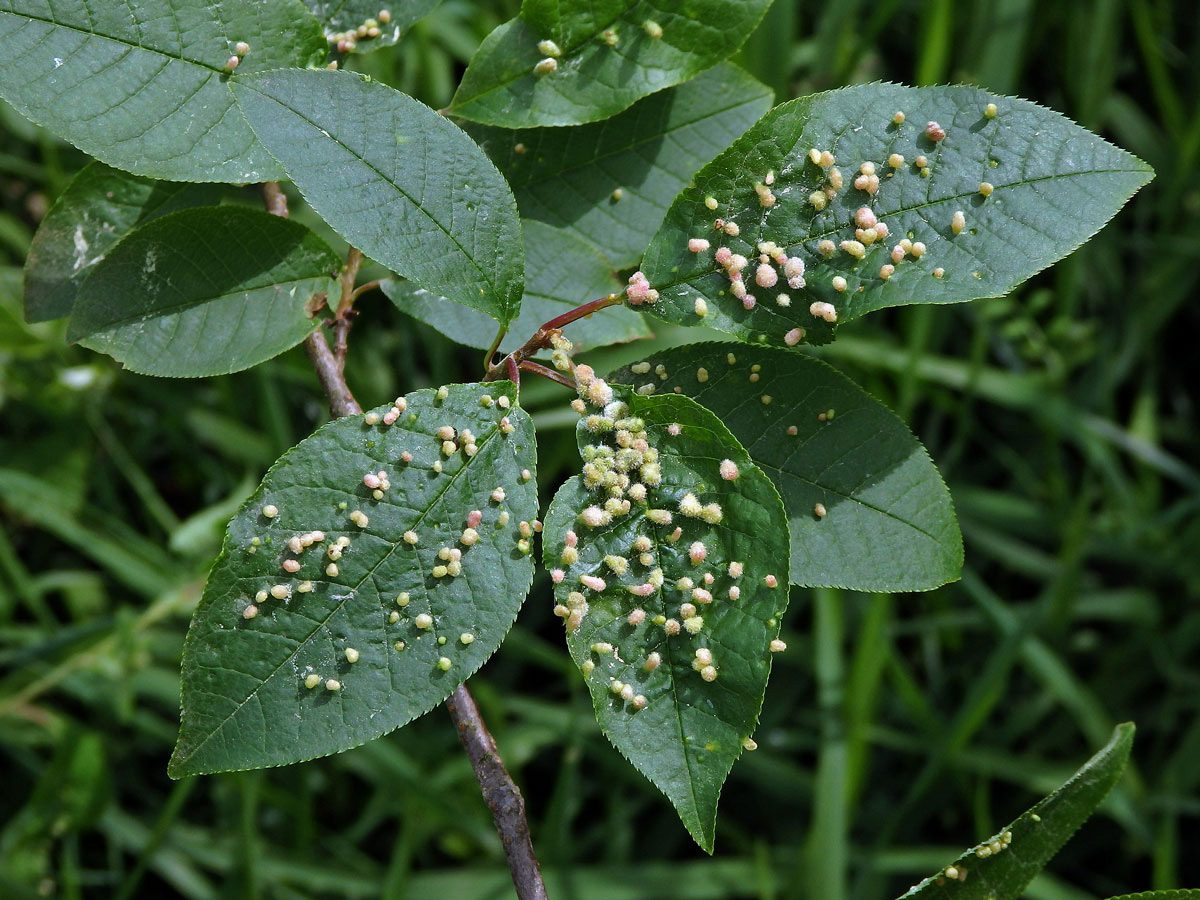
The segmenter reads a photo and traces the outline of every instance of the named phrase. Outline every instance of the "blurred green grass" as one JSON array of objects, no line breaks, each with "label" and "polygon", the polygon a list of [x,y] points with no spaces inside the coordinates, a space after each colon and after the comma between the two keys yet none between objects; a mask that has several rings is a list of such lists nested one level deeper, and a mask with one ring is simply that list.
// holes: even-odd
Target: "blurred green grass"
[{"label": "blurred green grass", "polygon": [[[1159,177],[1083,250],[1000,301],[883,312],[854,325],[822,354],[900,412],[927,445],[953,489],[967,545],[964,580],[929,594],[888,596],[795,590],[754,753],[736,766],[724,793],[714,860],[692,846],[668,805],[606,744],[563,648],[545,580],[539,580],[508,642],[471,685],[529,802],[535,839],[555,898],[876,900],[894,896],[1059,783],[1125,718],[1138,721],[1134,771],[1028,892],[1034,900],[1063,900],[1200,884],[1200,439],[1195,403],[1197,314],[1200,103],[1194,71],[1200,37],[1190,5],[1142,0],[1036,4],[1030,0],[777,2],[739,58],[782,99],[855,81],[973,82],[1055,107],[1152,163]],[[440,711],[356,752],[285,769],[170,782],[164,773],[177,722],[179,652],[187,622],[228,517],[275,457],[326,418],[315,380],[299,350],[243,375],[185,383],[123,374],[109,359],[64,346],[61,322],[27,327],[20,318],[20,266],[39,218],[85,159],[0,105],[0,759],[0,898],[504,898],[512,895],[500,845],[448,721]],[[377,293],[365,297],[351,352],[350,381],[364,404],[473,373],[479,359],[401,316]],[[357,66],[437,107],[444,106],[474,45],[517,6],[448,0],[395,49],[363,58]],[[575,464],[561,388],[528,383],[522,399],[539,419],[544,494]],[[598,367],[648,352],[639,346],[594,353]],[[661,344],[694,338],[662,327]]]}]

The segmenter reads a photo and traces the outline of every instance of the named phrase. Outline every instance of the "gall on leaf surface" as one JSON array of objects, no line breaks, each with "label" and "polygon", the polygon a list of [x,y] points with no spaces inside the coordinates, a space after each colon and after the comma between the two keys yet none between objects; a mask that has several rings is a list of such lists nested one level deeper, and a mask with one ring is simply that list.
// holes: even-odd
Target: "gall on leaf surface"
[{"label": "gall on leaf surface", "polygon": [[[361,54],[394,45],[411,26],[430,12],[439,4],[439,0],[341,0],[301,0],[320,21],[331,44],[337,44],[336,36],[353,32],[355,46],[348,52]],[[370,33],[372,28],[378,31],[374,34]],[[381,19],[381,11],[387,14]],[[365,33],[359,33],[360,26]]]},{"label": "gall on leaf surface", "polygon": [[[918,303],[951,303],[1003,295],[1024,280],[1070,253],[1099,230],[1154,173],[1146,164],[1058,114],[1028,101],[965,86],[917,87],[875,83],[817,94],[779,105],[701,171],[675,201],[647,251],[642,268],[662,299],[647,309],[671,322],[715,328],[751,342],[793,347],[796,337],[818,344],[832,339],[834,325],[809,310],[814,302],[831,304],[840,323],[884,307]],[[804,286],[792,289],[777,265],[770,263],[779,280],[771,287],[757,282],[760,242],[771,242],[805,263]],[[731,280],[714,256],[721,245],[750,261],[742,276],[753,308],[731,294]],[[855,221],[862,207],[886,226],[887,236],[873,241]],[[895,262],[890,254],[902,240],[925,246],[919,258],[909,249]],[[829,169],[809,158],[811,150],[832,152],[837,162]],[[870,176],[856,188],[864,163],[873,165],[879,188],[872,195]],[[711,249],[696,254],[687,249],[690,238],[710,239]],[[935,143],[926,133],[927,122],[937,122],[946,136]],[[736,224],[736,237],[714,229],[717,219]],[[841,174],[842,188],[833,191],[833,168]],[[825,200],[820,211],[809,200],[814,193]],[[705,300],[707,316],[698,315],[696,300]],[[955,232],[955,213],[962,212],[961,231]],[[992,119],[985,113],[990,102],[998,108]],[[889,278],[881,277],[885,265],[895,266]],[[897,111],[906,114],[902,123],[892,121]],[[924,155],[926,175],[916,161]]]},{"label": "gall on leaf surface", "polygon": [[[298,0],[245,0],[221,5],[205,0],[142,0],[136,3],[33,0],[0,0],[0,39],[6,50],[5,64],[0,70],[0,96],[23,115],[107,164],[136,174],[171,180],[245,183],[281,178],[282,168],[263,148],[236,107],[229,84],[244,74],[284,67],[302,67],[323,61],[327,45],[319,24]],[[241,41],[251,46],[232,74],[226,67]]]},{"label": "gall on leaf surface", "polygon": [[[489,658],[507,633],[531,585],[534,561],[520,546],[522,523],[534,521],[538,507],[534,475],[537,450],[531,420],[516,404],[516,388],[508,382],[448,386],[443,400],[431,389],[409,393],[394,424],[387,424],[388,407],[330,422],[280,458],[232,522],[192,622],[184,648],[181,734],[168,771],[173,777],[281,765],[339,752],[390,732],[439,704]],[[443,549],[461,551],[461,573],[437,577]],[[363,476],[386,472],[389,485],[377,501]],[[455,428],[458,448],[447,455],[438,429]],[[481,512],[473,543],[462,542],[473,511]],[[322,538],[297,552],[291,541],[316,531]],[[341,537],[349,541],[335,561],[330,552]],[[468,456],[465,432],[470,430],[476,451]],[[268,593],[277,584],[287,589],[282,600]],[[300,563],[295,574],[285,569],[287,559]],[[251,604],[258,614],[244,617]]]},{"label": "gall on leaf surface", "polygon": [[163,182],[114,169],[94,160],[78,172],[40,223],[25,263],[23,300],[26,320],[32,323],[62,318],[70,314],[80,284],[115,244],[135,228],[157,217],[186,208],[219,204],[224,192],[220,187],[203,183]]},{"label": "gall on leaf surface", "polygon": [[660,225],[670,205],[695,172],[749,128],[771,106],[772,90],[727,61],[684,83],[644,98],[628,109],[603,122],[563,128],[510,129],[467,123],[464,127],[496,163],[512,187],[523,216],[571,231],[606,257],[614,269],[635,266]]},{"label": "gall on leaf surface", "polygon": [[1116,726],[1108,743],[1089,760],[1063,785],[1006,826],[966,851],[946,867],[911,888],[898,900],[1019,900],[1028,884],[1091,815],[1118,782],[1128,762],[1135,730],[1132,722]]},{"label": "gall on leaf surface", "polygon": [[[591,408],[577,431],[585,472],[566,481],[551,504],[543,537],[545,566],[564,574],[555,587],[556,613],[564,617],[570,654],[584,674],[600,726],[613,745],[672,802],[691,836],[709,853],[713,849],[718,798],[724,780],[756,726],[771,665],[771,651],[788,598],[788,544],[786,515],[774,486],[715,415],[687,397],[672,395],[644,397],[624,386],[613,385],[618,408]],[[629,513],[613,512],[608,522],[594,517],[612,497],[608,487],[591,488],[612,459],[611,473],[625,469],[633,484],[646,484],[646,498],[639,503],[635,487]],[[651,456],[638,449],[641,428]],[[656,652],[660,663],[649,671],[646,664]]]},{"label": "gall on leaf surface", "polygon": [[479,310],[505,325],[519,314],[523,282],[523,258],[520,222],[511,190],[492,162],[463,131],[427,106],[398,91],[349,71],[292,70],[271,72],[238,81],[235,90],[241,109],[267,148],[279,160],[308,203],[353,247],[431,292]]},{"label": "gall on leaf surface", "polygon": [[[495,29],[483,42],[467,67],[450,108],[454,115],[491,125],[513,128],[573,125],[607,119],[648,95],[686,81],[735,53],[763,16],[771,0],[635,0],[588,0],[523,0],[520,15]],[[535,72],[535,68],[549,59],[553,61],[552,71]],[[552,40],[558,52],[543,44]]]},{"label": "gall on leaf surface", "polygon": [[[505,354],[517,348],[545,322],[587,302],[622,290],[623,286],[606,260],[581,240],[565,230],[528,220],[523,222],[526,281],[520,316],[511,324],[498,349]],[[457,343],[482,349],[490,347],[496,333],[496,322],[487,316],[437,296],[409,282],[386,280],[380,287],[401,311],[427,324]],[[620,305],[603,309],[563,329],[566,337],[574,342],[576,350],[627,342],[652,335],[641,314]]]},{"label": "gall on leaf surface", "polygon": [[300,224],[257,210],[236,206],[189,208],[148,222],[117,244],[82,283],[68,324],[67,338],[110,356],[137,373],[170,377],[200,377],[231,373],[254,366],[296,345],[318,326],[315,310],[338,285],[332,277],[342,263],[325,241]]},{"label": "gall on leaf surface", "polygon": [[701,343],[666,350],[618,370],[609,378],[645,391],[650,384],[659,394],[680,391],[715,413],[778,488],[789,517],[792,583],[812,587],[837,587],[863,591],[927,591],[959,577],[963,560],[962,540],[949,492],[930,456],[905,424],[891,411],[826,363],[802,354],[732,343]]}]

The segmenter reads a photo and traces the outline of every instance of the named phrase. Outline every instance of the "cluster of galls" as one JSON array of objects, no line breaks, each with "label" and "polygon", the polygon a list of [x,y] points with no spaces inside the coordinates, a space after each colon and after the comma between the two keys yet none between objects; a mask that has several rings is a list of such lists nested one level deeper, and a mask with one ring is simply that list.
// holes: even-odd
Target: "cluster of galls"
[{"label": "cluster of galls", "polygon": [[628,279],[628,285],[625,291],[628,302],[632,305],[637,306],[643,303],[654,304],[659,298],[659,292],[651,287],[644,273],[639,270]]},{"label": "cluster of galls", "polygon": [[[479,528],[485,515],[482,510],[469,511],[457,542],[460,546],[440,546],[431,574],[435,579],[452,578],[462,573],[464,552],[480,540]],[[478,442],[470,429],[443,425],[432,435],[443,455],[448,457],[461,451],[468,459],[478,453]],[[244,619],[256,618],[261,605],[271,599],[286,601],[295,593],[304,594],[314,590],[314,581],[304,580],[295,584],[279,583],[260,590],[242,612]],[[315,530],[294,535],[287,540],[287,548],[292,555],[281,559],[281,568],[293,576],[301,571],[303,551],[326,540],[325,532]],[[387,470],[365,472],[361,482],[375,501],[382,501],[392,486]],[[406,397],[398,397],[383,415],[372,411],[364,416],[365,425],[393,425],[408,408]],[[336,579],[340,573],[338,564],[352,540],[344,535],[328,543],[325,576]],[[531,553],[531,535],[542,530],[541,522],[520,522],[517,546],[522,553]],[[309,689],[324,684],[329,691],[341,691],[341,681],[310,672],[301,680]],[[512,404],[507,396],[482,395],[480,406],[508,410]],[[370,519],[361,509],[353,509],[346,513],[348,521],[361,530],[368,527]],[[413,617],[412,623],[419,631],[433,628],[433,617],[426,612]],[[488,495],[492,503],[500,506],[506,499],[505,487],[496,486]],[[259,510],[264,519],[273,520],[281,513],[275,504],[266,504]],[[404,544],[414,548],[421,540],[417,532],[410,529],[401,536]],[[506,527],[511,517],[507,510],[499,509],[494,522],[500,528]],[[507,416],[501,416],[498,429],[505,435],[516,430]],[[396,606],[403,608],[409,604],[409,593],[401,592],[396,599]],[[345,648],[346,659],[352,663],[358,660],[360,652],[353,648]],[[261,538],[253,537],[247,552],[255,553],[264,543]],[[444,672],[451,667],[450,658],[442,656],[436,666]],[[434,394],[437,401],[449,398],[449,388],[441,387]],[[401,620],[401,613],[393,609],[388,616],[389,623],[396,624]],[[409,450],[400,454],[400,462],[411,463],[414,456]],[[467,645],[474,641],[474,634],[462,633],[460,643]],[[526,483],[533,478],[528,469],[521,471],[520,479]],[[405,650],[406,642],[400,639],[393,644],[397,651]],[[435,472],[442,472],[440,459],[432,467]],[[350,504],[343,501],[337,505],[340,510],[346,510]],[[439,647],[446,641],[438,637]]]},{"label": "cluster of galls", "polygon": [[978,846],[975,851],[975,855],[980,858],[986,858],[1000,853],[1011,845],[1013,838],[1012,832],[1009,829],[989,841]]},{"label": "cluster of galls", "polygon": [[335,45],[339,53],[348,53],[355,50],[359,41],[378,38],[382,33],[381,25],[387,25],[391,20],[391,10],[383,9],[378,12],[376,17],[368,18],[354,28],[341,32],[329,34],[326,40]]},{"label": "cluster of galls", "polygon": [[250,52],[250,45],[244,41],[239,41],[235,44],[234,51],[234,55],[230,56],[225,65],[225,70],[231,72],[235,70],[240,63],[242,58]]},{"label": "cluster of galls", "polygon": [[[604,497],[580,511],[577,521],[586,529],[599,529],[631,513],[637,505],[646,522],[661,529],[658,539],[667,546],[681,541],[687,518],[715,526],[725,518],[719,502],[703,502],[692,492],[687,492],[670,509],[651,506],[651,491],[663,482],[658,448],[652,446],[645,421],[632,414],[627,404],[614,398],[613,390],[586,365],[574,369],[580,398],[571,405],[584,417],[584,425],[598,440],[584,447],[583,485]],[[623,616],[627,626],[661,628],[665,637],[702,634],[706,622],[701,611],[715,600],[717,578],[709,548],[700,539],[690,542],[683,557],[692,569],[668,587],[663,567],[656,565],[655,541],[648,533],[634,536],[627,555],[615,552],[604,555],[599,569],[578,574],[566,596],[554,609],[571,633],[578,629],[589,611],[588,593],[598,594],[618,589],[638,599],[678,591],[678,614],[651,614],[636,604]],[[568,569],[580,561],[579,536],[573,527],[565,532],[560,564],[549,573],[555,585],[564,585]],[[710,648],[696,649],[693,668],[706,683],[717,680],[720,670]],[[634,712],[646,706],[646,697],[616,678],[610,678],[611,693],[632,704]],[[721,589],[730,601],[740,601],[743,589],[737,584],[745,569],[742,562],[728,563],[727,574],[732,583]],[[724,481],[736,481],[742,473],[734,460],[723,459],[714,474]],[[609,642],[597,642],[590,647],[596,657],[615,657],[615,649]],[[649,673],[663,662],[659,652],[650,652],[642,667]],[[594,673],[597,662],[590,658],[581,664],[585,677]],[[682,434],[682,426],[672,423],[665,430],[670,437]],[[762,582],[773,589],[779,582],[770,574]],[[665,367],[660,366],[654,371],[666,379]],[[638,565],[643,573],[628,577]],[[588,406],[601,410],[588,414]]]},{"label": "cluster of galls", "polygon": [[[854,238],[835,242],[828,239],[819,240],[817,251],[828,260],[840,249],[856,260],[865,260],[871,246],[887,239],[891,231],[869,206],[861,206],[854,214]],[[759,262],[755,269],[755,284],[766,289],[774,288],[779,277],[771,263],[781,267],[791,289],[805,288],[803,259],[789,256],[772,242],[759,242]],[[808,195],[808,203],[817,212],[823,211],[845,186],[846,180],[831,151],[813,147],[808,153],[808,161],[824,171],[824,185]],[[730,280],[732,294],[750,311],[758,301],[748,290],[742,273],[750,264],[746,257],[722,245],[715,250],[714,259]],[[885,282],[895,274],[897,266],[908,256],[919,260],[926,250],[922,242],[904,238],[891,249],[889,261],[879,268],[879,278]],[[863,161],[853,181],[853,188],[872,198],[878,194],[882,180],[873,161]],[[775,179],[774,172],[768,172],[762,181],[753,185],[761,207],[773,207],[778,199],[772,189]],[[838,320],[834,304],[824,301],[810,303],[809,311],[815,317],[834,324]],[[923,135],[936,145],[947,138],[947,131],[935,121],[929,121],[923,130]],[[906,164],[905,156],[893,152],[887,159],[887,178],[894,177]],[[735,237],[741,233],[738,224],[726,218],[716,218],[713,228]],[[951,216],[950,233],[959,235],[966,227],[965,214],[960,209]],[[687,250],[696,253],[708,252],[711,244],[706,238],[690,238]],[[932,171],[928,158],[923,153],[915,158],[914,164],[921,177],[929,177]],[[793,346],[805,337],[804,328],[793,328],[784,335],[785,344]],[[849,286],[845,276],[835,274],[829,281],[835,292],[845,292]],[[694,313],[703,319],[708,313],[707,303],[701,298],[694,302]],[[980,182],[978,192],[984,199],[990,197],[996,188],[989,182]],[[984,119],[993,120],[999,111],[994,103],[988,103],[984,111]],[[905,113],[897,111],[890,122],[897,128],[905,122]],[[786,294],[778,294],[775,305],[789,307],[792,299]],[[716,210],[720,203],[709,195],[703,203],[708,210]],[[930,272],[936,278],[944,278],[945,270],[939,267]]]}]

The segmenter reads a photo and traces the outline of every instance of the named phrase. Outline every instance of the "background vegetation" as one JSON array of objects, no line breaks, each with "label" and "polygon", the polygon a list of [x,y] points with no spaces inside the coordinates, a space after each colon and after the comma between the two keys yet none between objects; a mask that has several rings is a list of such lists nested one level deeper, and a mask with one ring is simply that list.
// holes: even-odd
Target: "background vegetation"
[{"label": "background vegetation", "polygon": [[[878,900],[896,895],[1058,784],[1126,718],[1139,723],[1131,774],[1028,892],[1036,900],[1065,900],[1200,883],[1200,439],[1195,402],[1197,313],[1200,111],[1194,76],[1200,32],[1189,5],[1147,0],[1047,3],[1026,0],[778,2],[738,59],[782,98],[882,78],[920,84],[965,80],[1052,106],[1152,163],[1159,176],[1087,247],[1001,301],[884,311],[851,326],[823,354],[900,413],[931,450],[955,496],[968,552],[963,581],[929,594],[884,596],[795,589],[758,736],[760,749],[736,766],[723,794],[715,859],[696,849],[667,802],[613,751],[596,726],[585,689],[567,656],[543,577],[499,655],[470,683],[528,800],[552,895],[563,898],[792,898]],[[445,714],[439,711],[358,751],[280,770],[169,782],[164,768],[177,730],[179,654],[187,623],[227,520],[276,456],[327,418],[324,403],[301,349],[241,375],[201,381],[156,380],[122,372],[109,358],[63,344],[63,322],[27,327],[20,317],[21,266],[37,222],[85,158],[0,106],[0,763],[0,897],[467,898],[512,896],[499,842]],[[352,337],[349,380],[364,404],[476,373],[479,352],[461,350],[371,294]],[[518,5],[447,0],[395,48],[360,60],[359,67],[436,107],[444,106],[473,47]],[[539,422],[543,487],[558,483],[575,459],[564,390],[530,382],[522,397]],[[647,353],[644,345],[592,355],[599,370]],[[658,345],[682,339],[661,327]]]}]

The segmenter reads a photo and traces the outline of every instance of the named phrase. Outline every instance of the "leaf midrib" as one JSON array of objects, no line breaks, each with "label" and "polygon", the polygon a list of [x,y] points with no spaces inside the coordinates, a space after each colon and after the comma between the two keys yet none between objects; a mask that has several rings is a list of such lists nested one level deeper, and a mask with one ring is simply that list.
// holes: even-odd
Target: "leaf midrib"
[{"label": "leaf midrib", "polygon": [[[238,84],[245,89],[253,90],[261,96],[289,111],[313,128],[325,134],[330,140],[373,172],[385,183],[389,185],[444,234],[471,264],[488,286],[493,297],[499,298],[503,296],[497,290],[497,286],[485,270],[450,231],[407,192],[372,163],[352,149],[341,140],[296,109],[243,81]],[[505,316],[511,319],[512,305],[505,295],[503,300]]]},{"label": "leaf midrib", "polygon": [[[602,154],[591,157],[585,161],[566,166],[540,177],[521,182],[513,186],[523,189],[541,184],[552,179],[563,178],[576,170],[583,169],[624,153],[627,153],[647,144],[665,137],[685,128],[693,126],[751,103],[760,98],[756,96],[677,124],[665,130]],[[652,163],[658,169],[668,171],[667,167]],[[677,181],[686,182],[685,178],[678,178]]]},{"label": "leaf midrib", "polygon": [[289,286],[298,286],[307,281],[324,278],[333,283],[333,279],[323,273],[319,272],[311,276],[303,276],[285,281],[272,281],[265,284],[214,296],[201,298],[151,310],[108,322],[98,327],[89,326],[90,331],[78,337],[82,339],[95,335],[149,319],[166,317],[179,314],[195,307],[237,298],[241,295],[247,295],[243,299],[249,302],[253,299],[248,295],[272,288],[285,288]]},{"label": "leaf midrib", "polygon": [[[786,475],[804,483],[828,492],[844,500],[881,514],[913,529],[928,539],[936,546],[941,547],[941,541],[914,523],[902,518],[887,510],[828,486],[821,482],[792,471],[784,469],[781,465],[766,462],[754,453],[750,446],[743,444],[748,454],[755,464],[765,470],[770,470],[782,476]],[[724,375],[715,385],[694,395],[693,399],[700,403],[702,396],[716,390],[726,380]],[[735,406],[721,418],[726,419],[751,403],[753,399],[752,395]],[[792,454],[799,452],[803,447],[793,448]],[[776,383],[780,379],[774,378],[768,385]],[[756,444],[765,432],[755,439]],[[793,517],[788,512],[788,519]]]},{"label": "leaf midrib", "polygon": [[[388,560],[399,546],[399,542],[394,542],[375,534],[377,538],[390,545],[390,549],[350,589],[350,593],[329,610],[325,617],[315,621],[314,627],[297,643],[295,649],[252,689],[242,701],[212,729],[193,749],[184,760],[193,758],[248,703],[257,696],[259,690],[278,674],[308,643],[321,629],[326,627],[329,620],[342,609],[351,598],[356,597],[363,584],[374,575],[375,571]],[[461,475],[469,469],[473,460],[483,457],[478,451],[475,456],[467,458],[467,462],[449,478],[445,487],[435,495],[411,527],[415,530]],[[480,450],[500,431],[497,424],[478,443]],[[329,584],[321,578],[316,580]],[[348,586],[337,584],[339,588]]]},{"label": "leaf midrib", "polygon": [[[562,54],[562,58],[569,58],[578,50],[593,41],[616,22],[620,21],[624,14],[637,5],[637,0],[626,4],[623,12],[592,32],[588,38],[564,49]],[[502,89],[506,89],[512,84],[525,78],[531,74],[527,71],[501,82],[465,100],[463,104],[452,104],[450,110],[461,109],[463,105],[476,102],[489,94]],[[519,20],[533,33],[533,27],[518,14],[510,23]]]},{"label": "leaf midrib", "polygon": [[[1053,174],[1031,178],[996,186],[993,194],[998,194],[1003,190],[1024,187],[1046,181],[1069,178],[1111,174],[1148,174],[1146,169],[1097,169]],[[895,216],[961,200],[966,198],[978,196],[978,189],[891,210],[877,212],[881,216]],[[825,231],[788,239],[787,244],[792,247],[805,244],[843,232],[846,225]],[[656,288],[661,291],[682,285],[689,284],[693,281],[713,274],[713,272],[704,272],[689,277],[656,284]],[[770,311],[769,307],[759,305]]]},{"label": "leaf midrib", "polygon": [[26,13],[9,10],[0,10],[0,15],[7,14],[16,17],[70,31],[83,35],[105,39],[129,48],[157,54],[169,59],[173,59],[220,74],[228,74],[225,69],[179,54],[174,54],[160,48],[131,42],[126,39],[96,31],[90,31],[81,27]]}]

